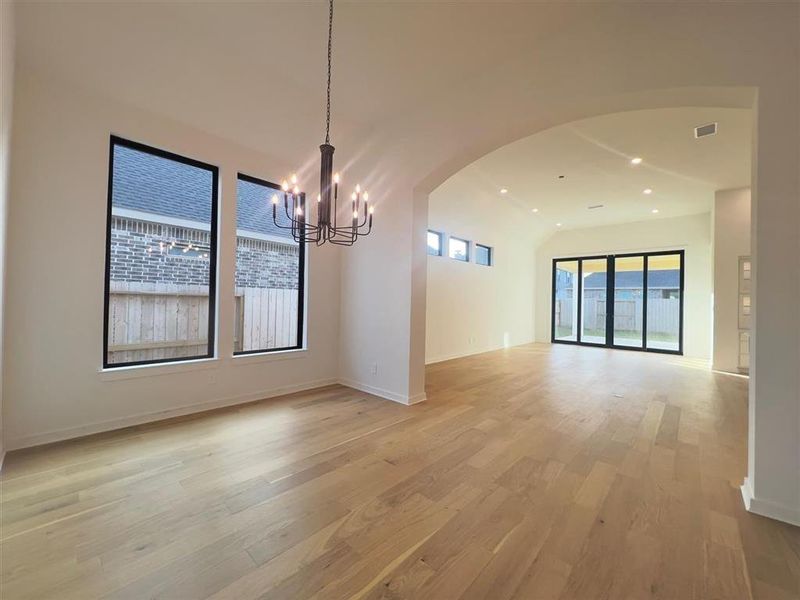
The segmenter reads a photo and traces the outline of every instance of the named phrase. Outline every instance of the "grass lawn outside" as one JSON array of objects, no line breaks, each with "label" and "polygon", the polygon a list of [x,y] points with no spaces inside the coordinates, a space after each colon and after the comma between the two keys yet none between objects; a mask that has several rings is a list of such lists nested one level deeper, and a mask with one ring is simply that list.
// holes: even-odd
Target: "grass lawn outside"
[{"label": "grass lawn outside", "polygon": [[[669,342],[678,343],[678,333],[659,332],[648,332],[648,341]],[[615,338],[621,339],[641,340],[641,332],[629,330],[615,330]],[[556,339],[573,336],[572,326],[556,326]],[[601,329],[592,329],[581,332],[583,337],[605,337],[605,330]]]}]

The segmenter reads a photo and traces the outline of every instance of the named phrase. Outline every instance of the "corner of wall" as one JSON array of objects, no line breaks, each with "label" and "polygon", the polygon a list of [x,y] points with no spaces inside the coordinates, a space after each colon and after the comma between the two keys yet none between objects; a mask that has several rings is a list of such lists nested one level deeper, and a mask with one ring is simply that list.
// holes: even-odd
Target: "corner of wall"
[{"label": "corner of wall", "polygon": [[10,170],[10,144],[12,125],[15,47],[14,6],[12,2],[1,2],[0,7],[0,75],[0,88],[2,95],[0,99],[0,470],[5,456],[3,429],[3,358],[5,277],[6,249],[6,239]]}]

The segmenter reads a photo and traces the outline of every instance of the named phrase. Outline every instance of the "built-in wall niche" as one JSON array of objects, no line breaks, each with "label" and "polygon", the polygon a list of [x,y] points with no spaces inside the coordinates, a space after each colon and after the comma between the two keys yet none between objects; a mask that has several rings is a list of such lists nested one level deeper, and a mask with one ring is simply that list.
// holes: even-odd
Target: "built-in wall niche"
[{"label": "built-in wall niche", "polygon": [[749,372],[750,354],[750,336],[752,305],[752,298],[751,294],[752,284],[752,262],[750,256],[743,256],[738,258],[738,318],[739,340],[738,365],[739,370],[743,372]]}]

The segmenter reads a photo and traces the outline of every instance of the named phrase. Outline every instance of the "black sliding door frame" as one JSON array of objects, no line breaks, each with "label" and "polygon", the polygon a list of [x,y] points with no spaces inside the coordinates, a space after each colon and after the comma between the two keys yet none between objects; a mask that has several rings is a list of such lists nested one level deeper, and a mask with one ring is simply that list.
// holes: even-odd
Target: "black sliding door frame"
[{"label": "black sliding door frame", "polygon": [[576,285],[579,285],[578,310],[581,311],[581,304],[580,277],[582,273],[582,267],[581,258],[571,258],[553,259],[551,297],[551,341],[564,344],[574,344],[576,345],[581,343],[580,316],[576,325],[576,340],[556,339],[556,313],[555,309],[556,303],[557,271],[557,264],[560,262],[577,262],[578,266],[578,270],[576,278]]},{"label": "black sliding door frame", "polygon": [[[680,249],[663,251],[630,253],[611,255],[597,255],[573,257],[554,258],[552,262],[551,317],[551,343],[580,345],[678,355],[683,355],[684,321],[685,270],[685,251]],[[679,297],[678,350],[658,348],[647,348],[648,291],[649,259],[655,256],[679,256]],[[642,338],[640,346],[614,344],[615,294],[616,259],[641,257],[643,262],[642,297]],[[583,321],[583,262],[589,260],[606,260],[606,290],[605,343],[587,342],[582,339]],[[556,339],[556,291],[558,262],[577,262],[577,276],[576,280],[578,305],[577,309],[576,340]]]}]

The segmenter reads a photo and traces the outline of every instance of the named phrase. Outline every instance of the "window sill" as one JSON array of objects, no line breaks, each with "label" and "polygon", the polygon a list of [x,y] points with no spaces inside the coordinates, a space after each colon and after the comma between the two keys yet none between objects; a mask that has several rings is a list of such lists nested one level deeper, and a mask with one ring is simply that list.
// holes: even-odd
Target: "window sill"
[{"label": "window sill", "polygon": [[145,377],[151,377],[179,373],[183,373],[203,370],[216,369],[219,365],[219,358],[203,358],[201,359],[144,365],[139,365],[111,368],[100,368],[98,372],[101,381],[113,381],[131,379]]},{"label": "window sill", "polygon": [[308,348],[300,348],[296,349],[259,352],[248,354],[243,354],[233,355],[233,366],[243,366],[253,364],[262,364],[267,362],[287,360],[294,360],[304,358],[308,352]]}]

